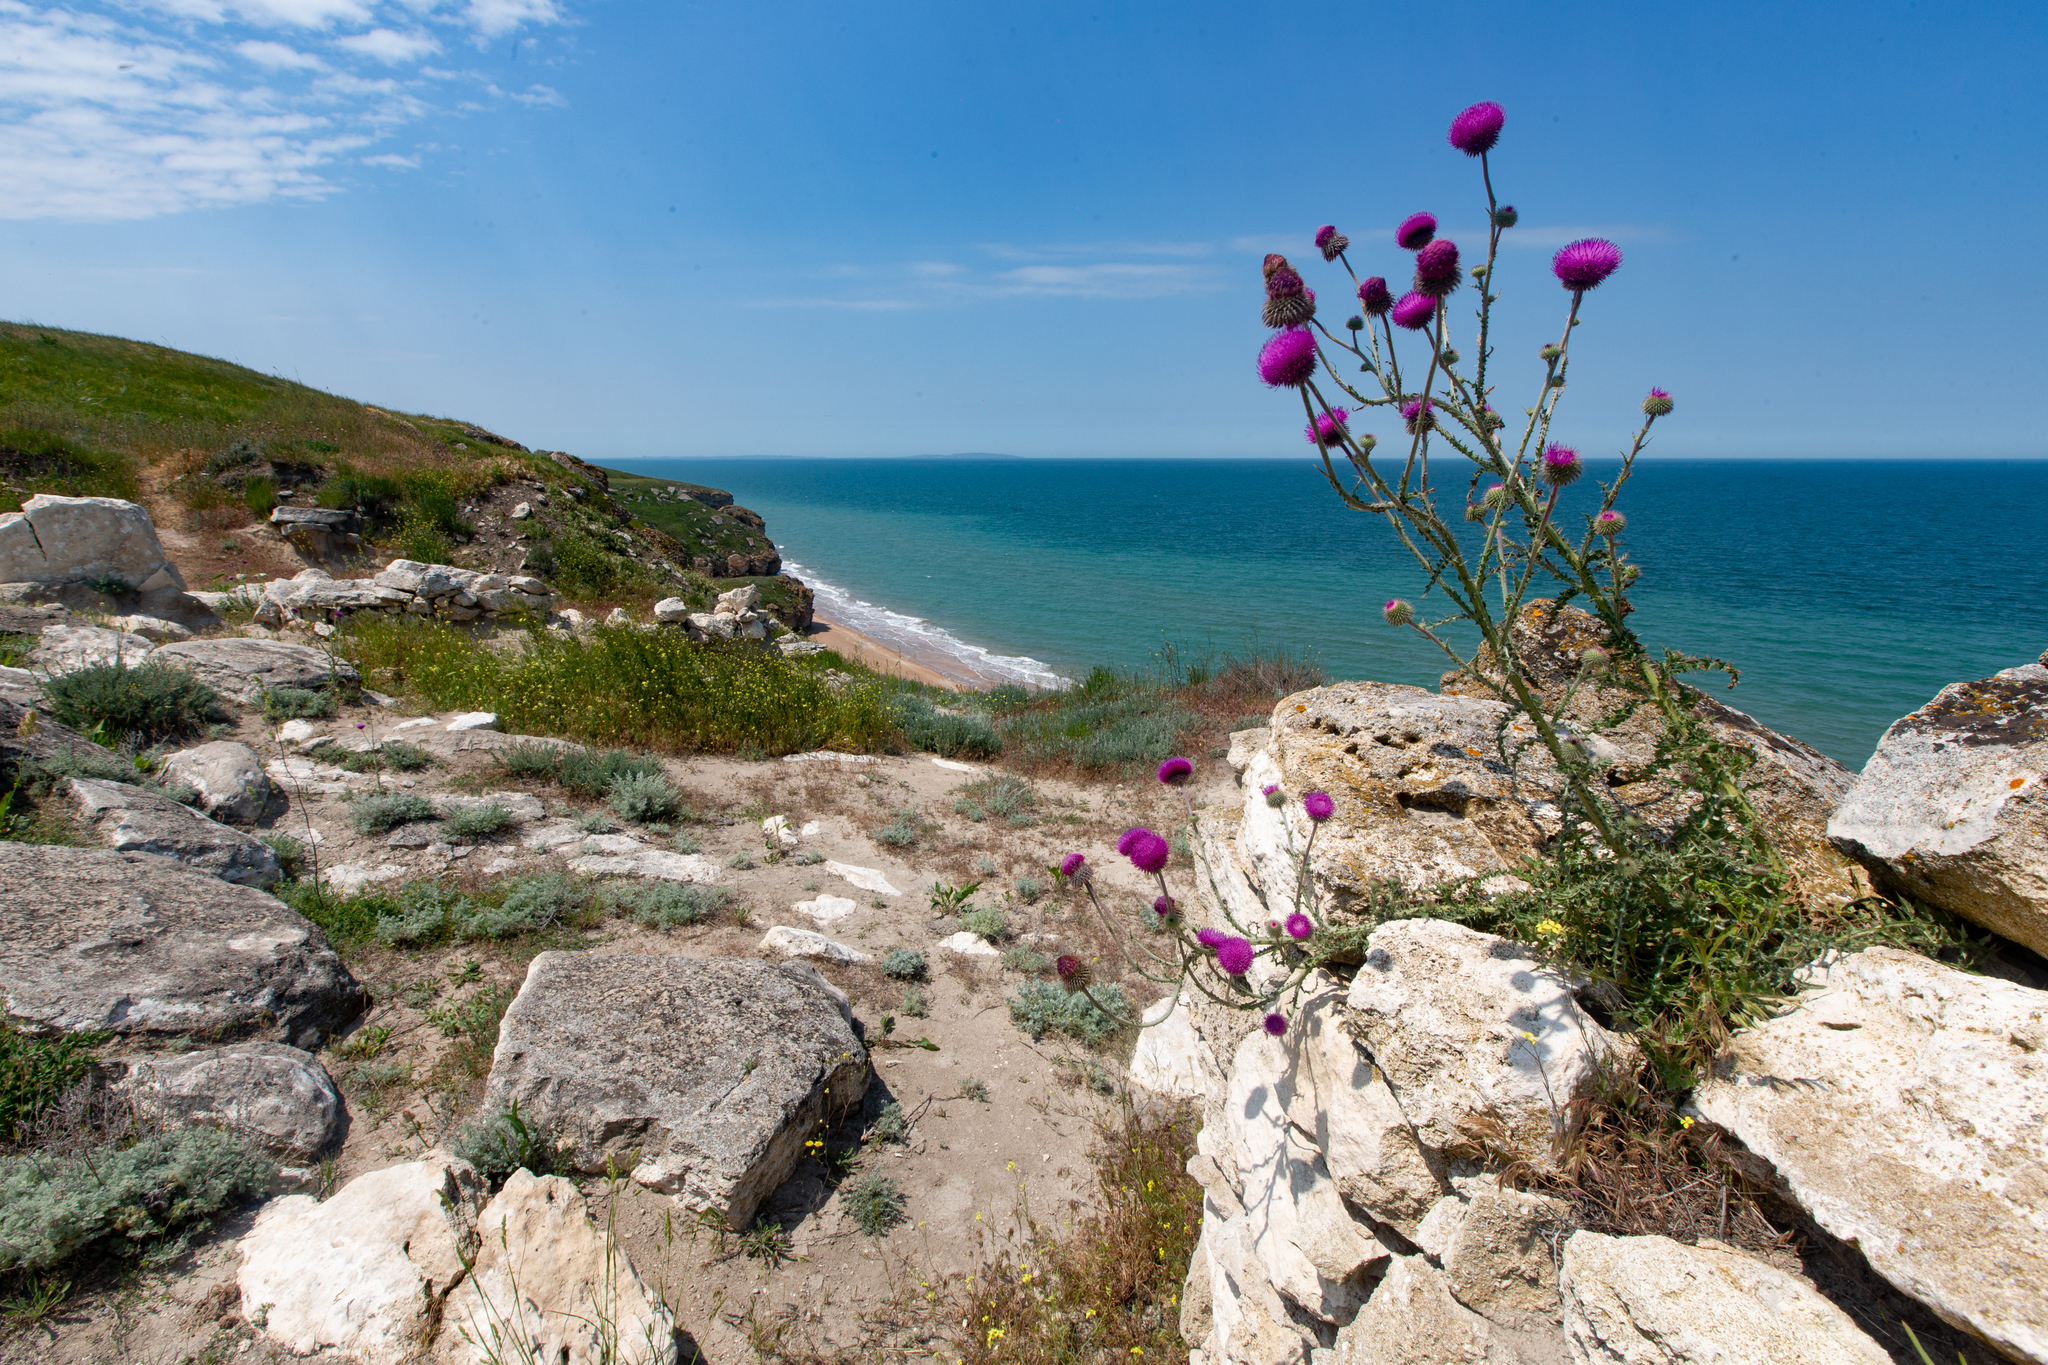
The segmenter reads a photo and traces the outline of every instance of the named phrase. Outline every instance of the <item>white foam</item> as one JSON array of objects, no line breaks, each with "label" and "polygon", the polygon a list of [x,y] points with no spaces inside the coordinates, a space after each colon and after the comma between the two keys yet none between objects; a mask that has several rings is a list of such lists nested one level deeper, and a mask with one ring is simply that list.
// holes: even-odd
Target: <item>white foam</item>
[{"label": "white foam", "polygon": [[967,642],[923,618],[906,615],[870,603],[816,577],[813,572],[784,556],[784,570],[803,579],[813,590],[817,612],[891,649],[928,660],[933,655],[958,662],[959,672],[938,665],[937,671],[957,676],[1019,683],[1031,688],[1052,689],[1068,687],[1072,681],[1055,672],[1049,665],[1028,656],[1004,656]]}]

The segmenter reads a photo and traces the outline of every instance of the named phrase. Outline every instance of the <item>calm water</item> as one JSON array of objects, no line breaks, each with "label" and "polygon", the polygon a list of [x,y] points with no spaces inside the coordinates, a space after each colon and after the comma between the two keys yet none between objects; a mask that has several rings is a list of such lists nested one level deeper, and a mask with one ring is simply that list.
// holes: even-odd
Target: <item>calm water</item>
[{"label": "calm water", "polygon": [[[1316,655],[1332,675],[1433,685],[1446,663],[1410,633],[1384,626],[1377,606],[1391,595],[1419,598],[1425,577],[1378,519],[1342,510],[1314,465],[1297,461],[959,459],[721,459],[628,461],[633,471],[712,484],[763,515],[786,560],[818,590],[824,614],[928,658],[948,654],[982,673],[1040,681],[1083,673],[1095,663],[1144,664],[1168,640],[1183,649],[1229,651],[1250,639]],[[2048,462],[1761,461],[1644,460],[1620,506],[1631,518],[1625,544],[1643,569],[1635,624],[1649,643],[1727,658],[1743,671],[1730,703],[1860,769],[1885,727],[1947,684],[2036,659],[2048,642]],[[1567,493],[1583,504],[1598,497],[1590,477]]]}]

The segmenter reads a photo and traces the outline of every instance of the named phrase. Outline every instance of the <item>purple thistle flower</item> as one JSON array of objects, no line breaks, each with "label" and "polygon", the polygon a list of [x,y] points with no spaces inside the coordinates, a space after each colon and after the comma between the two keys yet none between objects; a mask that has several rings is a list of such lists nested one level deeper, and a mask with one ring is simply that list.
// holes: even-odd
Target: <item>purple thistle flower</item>
[{"label": "purple thistle flower", "polygon": [[1178,904],[1172,897],[1163,894],[1155,899],[1153,906],[1156,914],[1163,918],[1172,918],[1178,914]]},{"label": "purple thistle flower", "polygon": [[1258,368],[1261,379],[1268,386],[1297,388],[1305,384],[1315,371],[1317,359],[1314,337],[1304,328],[1296,327],[1282,331],[1267,342],[1258,356]]},{"label": "purple thistle flower", "polygon": [[1307,290],[1299,274],[1284,263],[1269,271],[1266,277],[1266,299],[1261,313],[1265,326],[1276,328],[1303,326],[1314,317],[1315,297],[1312,291]]},{"label": "purple thistle flower", "polygon": [[1263,258],[1262,269],[1265,277],[1270,278],[1275,271],[1288,265],[1285,257],[1277,253],[1269,253]]},{"label": "purple thistle flower", "polygon": [[1134,827],[1127,830],[1120,837],[1115,848],[1119,855],[1128,855],[1133,843],[1139,834],[1150,832],[1141,827]]},{"label": "purple thistle flower", "polygon": [[1414,621],[1414,610],[1412,604],[1403,599],[1395,598],[1388,601],[1383,608],[1383,616],[1390,625],[1405,626]]},{"label": "purple thistle flower", "polygon": [[1489,151],[1496,145],[1505,120],[1504,109],[1493,101],[1483,101],[1469,106],[1453,120],[1448,135],[1449,143],[1469,156],[1479,156]]},{"label": "purple thistle flower", "polygon": [[1306,438],[1309,444],[1336,445],[1345,433],[1349,415],[1347,409],[1339,407],[1317,416],[1312,424],[1305,428]]},{"label": "purple thistle flower", "polygon": [[1349,246],[1349,239],[1333,225],[1323,225],[1315,235],[1315,244],[1320,250],[1326,262],[1335,261]]},{"label": "purple thistle flower", "polygon": [[1288,1026],[1287,1021],[1283,1015],[1277,1012],[1268,1012],[1261,1021],[1265,1032],[1272,1037],[1279,1038],[1286,1033]]},{"label": "purple thistle flower", "polygon": [[1626,528],[1627,518],[1619,511],[1607,510],[1596,515],[1593,523],[1595,531],[1602,536],[1611,537],[1621,534]]},{"label": "purple thistle flower", "polygon": [[1301,294],[1305,288],[1302,278],[1290,265],[1282,264],[1266,275],[1266,292],[1269,297],[1278,297]]},{"label": "purple thistle flower", "polygon": [[1560,444],[1553,443],[1545,449],[1541,458],[1541,471],[1544,479],[1554,487],[1561,488],[1576,480],[1583,473],[1583,467],[1576,449]]},{"label": "purple thistle flower", "polygon": [[1198,943],[1207,949],[1213,950],[1227,940],[1228,936],[1219,931],[1212,928],[1205,928],[1198,931],[1195,936]]},{"label": "purple thistle flower", "polygon": [[1409,434],[1414,435],[1428,429],[1434,425],[1432,400],[1425,398],[1412,401],[1402,406],[1401,411],[1405,428]]},{"label": "purple thistle flower", "polygon": [[1246,938],[1232,936],[1223,938],[1216,946],[1218,967],[1226,974],[1235,977],[1241,977],[1250,970],[1254,959],[1254,949]]},{"label": "purple thistle flower", "polygon": [[1271,796],[1279,790],[1278,784],[1268,784],[1261,788],[1262,795]]},{"label": "purple thistle flower", "polygon": [[1428,212],[1418,212],[1403,220],[1396,230],[1397,244],[1404,249],[1417,250],[1432,240],[1438,225],[1436,217]]},{"label": "purple thistle flower", "polygon": [[1362,306],[1367,314],[1376,317],[1384,315],[1393,305],[1394,299],[1383,277],[1374,276],[1368,278],[1359,286],[1358,295]]},{"label": "purple thistle flower", "polygon": [[1131,832],[1128,848],[1123,850],[1126,857],[1141,871],[1155,874],[1165,866],[1170,856],[1171,850],[1168,841],[1149,829],[1140,828]]},{"label": "purple thistle flower", "polygon": [[1070,993],[1086,989],[1092,982],[1092,972],[1084,960],[1074,954],[1063,954],[1056,958],[1054,966],[1059,983]]},{"label": "purple thistle flower", "polygon": [[1170,757],[1161,763],[1157,771],[1158,780],[1164,784],[1176,786],[1182,785],[1192,774],[1192,763],[1186,757]]},{"label": "purple thistle flower", "polygon": [[1575,292],[1582,292],[1595,288],[1615,272],[1623,261],[1622,253],[1616,245],[1604,239],[1589,238],[1572,242],[1559,250],[1553,258],[1553,271],[1564,287]]},{"label": "purple thistle flower", "polygon": [[1435,315],[1436,299],[1419,292],[1409,292],[1393,305],[1391,312],[1393,322],[1404,329],[1419,330],[1427,328]]},{"label": "purple thistle flower", "polygon": [[1312,936],[1314,929],[1313,923],[1306,914],[1297,911],[1289,916],[1285,924],[1288,935],[1297,940],[1305,940]]},{"label": "purple thistle flower", "polygon": [[1303,810],[1313,822],[1320,823],[1331,818],[1334,813],[1334,803],[1331,797],[1319,790],[1303,796]]},{"label": "purple thistle flower", "polygon": [[1435,298],[1442,298],[1457,289],[1461,282],[1459,252],[1456,244],[1448,239],[1436,239],[1417,252],[1414,286],[1416,292]]},{"label": "purple thistle flower", "polygon": [[1662,417],[1670,414],[1674,406],[1672,395],[1660,388],[1653,387],[1640,406],[1645,415],[1652,417]]},{"label": "purple thistle flower", "polygon": [[1086,860],[1083,854],[1076,852],[1067,855],[1062,861],[1060,870],[1062,875],[1071,878],[1084,866]]}]

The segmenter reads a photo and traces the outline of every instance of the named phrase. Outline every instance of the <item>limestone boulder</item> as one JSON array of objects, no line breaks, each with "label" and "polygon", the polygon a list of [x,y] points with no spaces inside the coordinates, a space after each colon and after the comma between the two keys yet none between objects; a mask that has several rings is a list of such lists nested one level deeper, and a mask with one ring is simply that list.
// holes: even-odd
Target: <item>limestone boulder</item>
[{"label": "limestone boulder", "polygon": [[361,683],[355,667],[316,648],[279,641],[244,638],[190,640],[160,647],[155,661],[185,668],[224,695],[247,704],[260,703],[265,692],[276,687],[353,690]]},{"label": "limestone boulder", "polygon": [[1142,1025],[1128,1070],[1132,1084],[1158,1095],[1200,1099],[1223,1092],[1223,1077],[1212,1053],[1192,1021],[1190,1009],[1182,1008],[1174,997],[1164,998],[1147,1007],[1140,1018]]},{"label": "limestone boulder", "polygon": [[276,793],[259,755],[247,745],[232,741],[217,741],[178,752],[165,760],[161,774],[166,785],[183,784],[199,792],[198,806],[215,819],[247,824],[260,818]]},{"label": "limestone boulder", "polygon": [[0,842],[0,994],[11,1022],[32,1032],[104,1031],[135,1043],[251,1039],[314,1049],[364,1007],[366,995],[316,927],[272,896],[251,886],[235,885],[155,855]]},{"label": "limestone boulder", "polygon": [[654,615],[657,622],[665,624],[679,624],[685,621],[690,614],[688,601],[679,597],[671,597],[660,600],[655,604]]},{"label": "limestone boulder", "polygon": [[0,514],[0,582],[56,584],[106,577],[119,578],[133,590],[182,592],[185,584],[166,558],[147,511],[137,504],[120,499],[39,494],[24,501],[21,512]]},{"label": "limestone boulder", "polygon": [[1442,1270],[1446,1288],[1459,1303],[1494,1320],[1554,1319],[1558,1309],[1558,1267],[1562,1244],[1574,1231],[1575,1215],[1563,1200],[1502,1187],[1491,1177],[1467,1177],[1453,1180],[1455,1192],[1433,1207],[1416,1233],[1415,1242]]},{"label": "limestone boulder", "polygon": [[1581,1010],[1566,979],[1518,944],[1441,920],[1402,920],[1383,925],[1372,934],[1346,1000],[1350,1035],[1367,1048],[1424,1149],[1436,1152],[1470,1142],[1467,1120],[1485,1119],[1538,1170],[1551,1167],[1578,1100],[1591,1092],[1604,1068],[1624,1058],[1621,1042]]},{"label": "limestone boulder", "polygon": [[1882,889],[1942,907],[2042,954],[2048,954],[2048,713],[2048,666],[2037,662],[1945,688],[1928,704],[1893,724],[1828,824],[1828,833],[1841,848],[1864,864]]},{"label": "limestone boulder", "polygon": [[482,1180],[467,1163],[445,1158],[402,1163],[356,1177],[324,1203],[302,1195],[278,1199],[265,1206],[241,1244],[238,1278],[244,1314],[289,1351],[303,1356],[331,1347],[369,1365],[409,1365],[444,1322],[447,1299],[465,1277],[465,1264],[481,1252],[478,1224],[485,1191]]},{"label": "limestone boulder", "polygon": [[603,958],[548,951],[534,958],[522,989],[504,1016],[487,1091],[487,1105],[519,1104],[521,1114],[558,1144],[578,1171],[602,1172],[608,1160],[631,1162],[633,1179],[745,1227],[762,1199],[793,1171],[813,1126],[862,1102],[868,1080],[868,1057],[834,999],[806,964],[783,966],[753,960],[626,956]]},{"label": "limestone boulder", "polygon": [[2048,1363],[2048,1147],[2048,992],[1962,972],[1900,950],[1873,948],[1808,969],[1806,991],[1780,1016],[1738,1033],[1693,1100],[1698,1113],[1727,1129],[1775,1168],[1796,1201],[1829,1233],[1858,1247],[1878,1274],[1952,1324],[1978,1334],[2013,1359]]},{"label": "limestone boulder", "polygon": [[623,1247],[607,1251],[605,1234],[591,1221],[584,1199],[571,1182],[560,1177],[535,1177],[522,1169],[514,1173],[478,1217],[478,1250],[468,1274],[447,1299],[432,1358],[442,1365],[495,1365],[529,1359],[555,1365],[673,1365],[677,1358],[674,1322],[667,1308],[646,1286]]},{"label": "limestone boulder", "polygon": [[846,964],[868,961],[868,955],[813,931],[777,925],[769,930],[757,946],[757,951],[782,957],[804,958]]},{"label": "limestone boulder", "polygon": [[1397,1258],[1358,1317],[1338,1333],[1332,1352],[1336,1365],[1521,1365],[1517,1353],[1507,1343],[1495,1340],[1495,1331],[1485,1319],[1456,1301],[1443,1274],[1418,1255]]},{"label": "limestone boulder", "polygon": [[758,585],[750,584],[722,593],[718,596],[714,609],[715,613],[741,616],[756,609],[761,601]]},{"label": "limestone boulder", "polygon": [[145,661],[158,648],[152,641],[140,635],[88,625],[60,624],[45,629],[28,657],[32,670],[56,677],[90,667],[117,664],[133,667]]},{"label": "limestone boulder", "polygon": [[1661,1236],[1616,1237],[1580,1230],[1565,1243],[1560,1276],[1567,1332],[1574,1361],[1599,1365],[1884,1365],[1892,1359],[1843,1312],[1804,1281],[1735,1251],[1685,1245]]},{"label": "limestone boulder", "polygon": [[[1510,629],[1517,653],[1550,707],[1566,700],[1562,722],[1599,752],[1615,795],[1653,825],[1674,825],[1691,806],[1683,791],[1648,770],[1666,726],[1661,713],[1649,705],[1631,706],[1632,697],[1611,678],[1584,679],[1581,660],[1586,648],[1605,645],[1608,632],[1596,616],[1539,599],[1528,604]],[[1754,761],[1742,778],[1744,792],[1760,814],[1770,838],[1797,878],[1798,889],[1811,900],[1842,902],[1858,895],[1851,862],[1829,841],[1829,817],[1854,782],[1855,774],[1806,743],[1778,733],[1707,692],[1688,687],[1687,703],[1717,739],[1747,751]],[[1442,677],[1443,694],[1498,699],[1486,678],[1492,656],[1482,651],[1478,675],[1455,670]],[[1611,727],[1602,722],[1626,711],[1625,718]]]},{"label": "limestone boulder", "polygon": [[683,854],[666,850],[649,848],[638,852],[615,854],[591,854],[573,858],[569,862],[570,870],[592,877],[631,876],[702,885],[716,885],[721,866],[712,859],[696,854]]},{"label": "limestone boulder", "polygon": [[137,1108],[165,1122],[202,1124],[232,1131],[274,1155],[296,1162],[316,1160],[338,1143],[346,1129],[346,1107],[333,1081],[317,1059],[298,1048],[259,1042],[188,1052],[129,1058],[118,1086]]},{"label": "limestone boulder", "polygon": [[91,778],[70,778],[66,785],[80,816],[106,847],[122,852],[158,855],[232,883],[268,887],[283,876],[276,851],[246,832],[208,818],[157,792],[127,783]]}]

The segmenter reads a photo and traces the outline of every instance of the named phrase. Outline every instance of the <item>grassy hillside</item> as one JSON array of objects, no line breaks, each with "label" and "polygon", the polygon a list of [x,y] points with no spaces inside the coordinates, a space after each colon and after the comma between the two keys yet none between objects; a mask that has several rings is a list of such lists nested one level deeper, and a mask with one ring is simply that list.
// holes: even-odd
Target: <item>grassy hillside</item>
[{"label": "grassy hillside", "polygon": [[758,519],[742,509],[714,508],[667,493],[670,483],[604,470],[559,452],[538,452],[472,423],[448,417],[388,411],[216,359],[133,340],[0,322],[0,511],[15,510],[34,493],[116,496],[146,503],[162,527],[187,534],[202,560],[217,547],[220,562],[184,566],[195,587],[230,568],[277,504],[359,508],[370,545],[382,555],[538,573],[575,601],[642,602],[674,594],[706,603],[738,575],[756,574],[772,604],[794,609],[798,593],[771,576],[779,567]]}]

